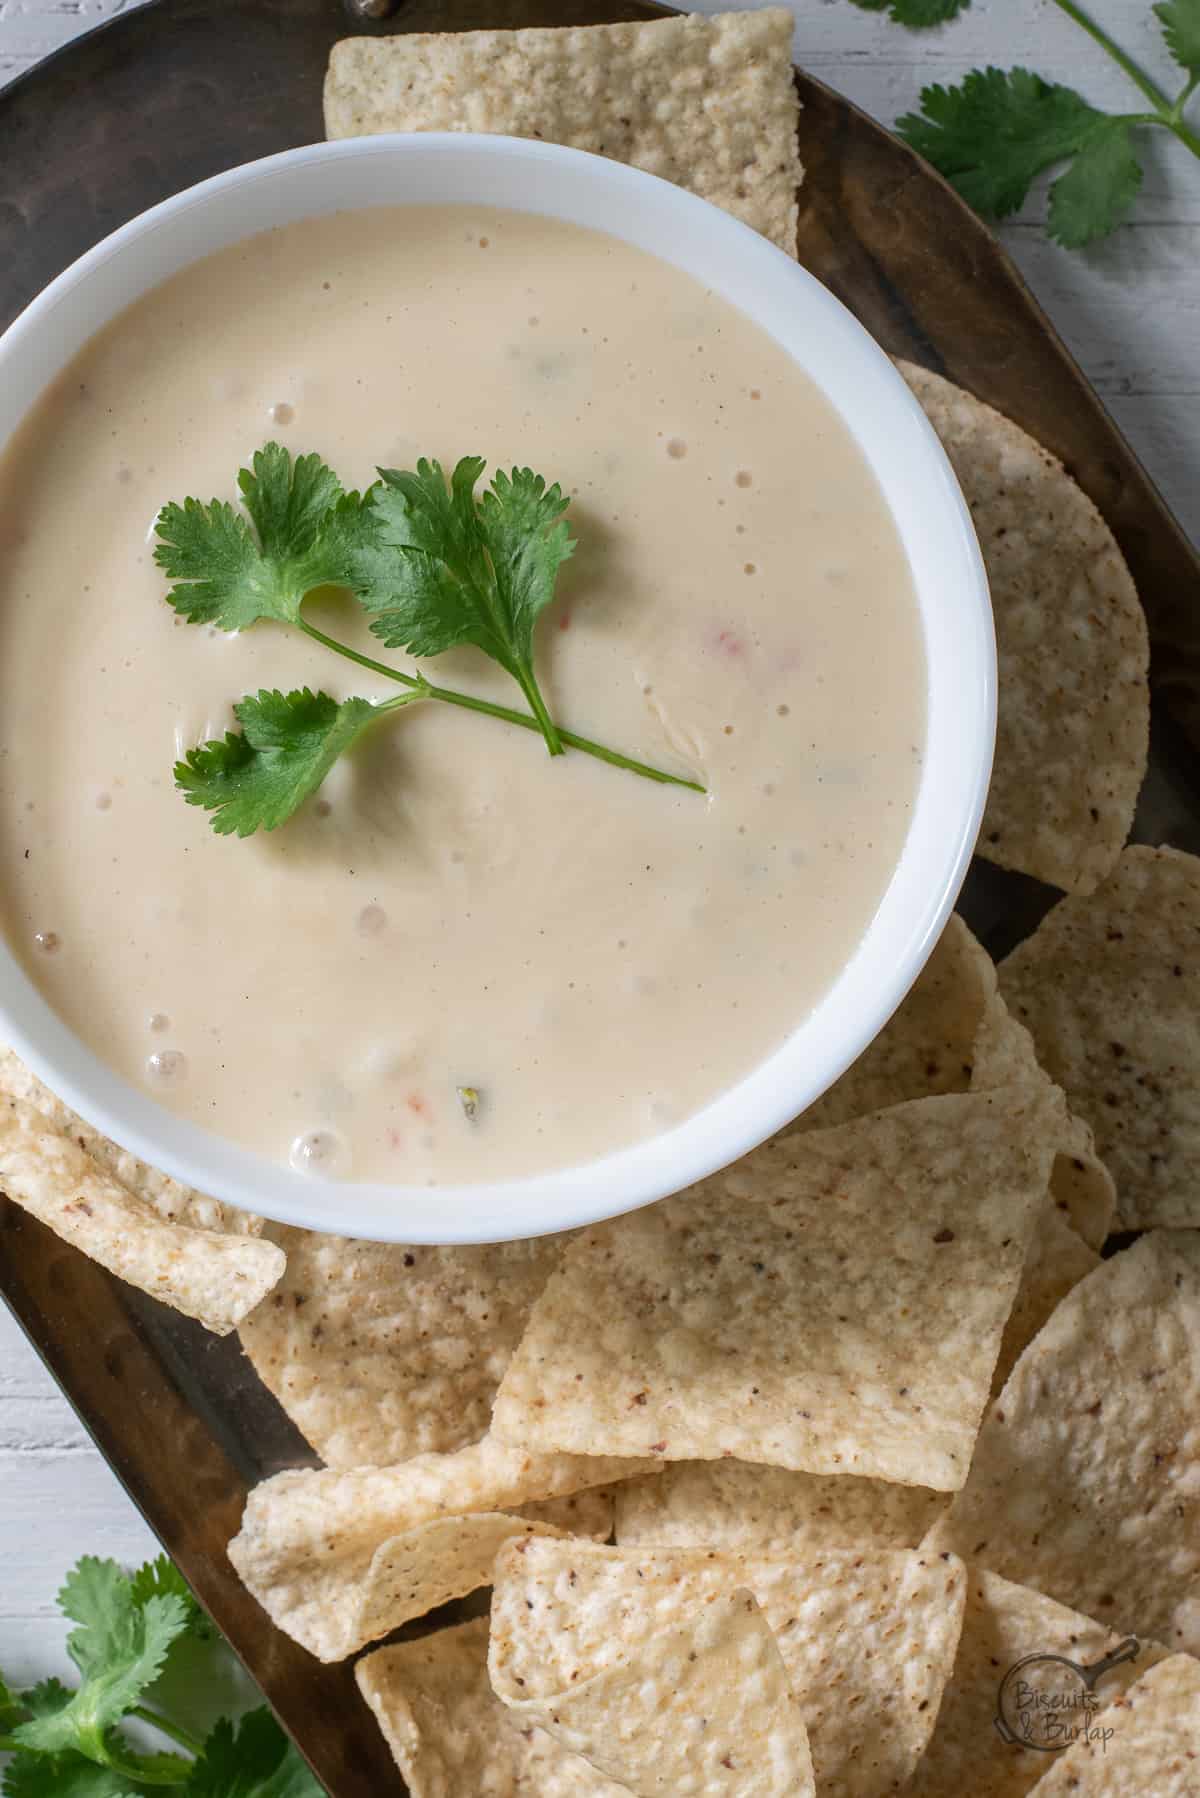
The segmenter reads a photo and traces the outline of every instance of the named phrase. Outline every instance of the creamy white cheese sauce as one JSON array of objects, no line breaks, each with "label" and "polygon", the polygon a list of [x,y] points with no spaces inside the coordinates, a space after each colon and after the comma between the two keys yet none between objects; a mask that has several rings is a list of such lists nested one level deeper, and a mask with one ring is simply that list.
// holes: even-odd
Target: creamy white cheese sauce
[{"label": "creamy white cheese sauce", "polygon": [[[463,208],[356,212],[271,232],[197,264],[146,297],[88,345],[34,412],[0,463],[0,913],[10,943],[55,1009],[104,1061],[177,1113],[272,1156],[360,1179],[445,1183],[550,1170],[624,1146],[686,1116],[751,1070],[812,1007],[852,952],[883,894],[908,826],[924,737],[925,673],[916,599],[897,531],[859,450],[812,382],[751,322],[677,271],[608,237],[532,216]],[[177,620],[151,553],[152,520],[167,499],[235,497],[236,469],[268,438],[326,457],[349,485],[424,455],[529,465],[564,487],[579,548],[537,633],[538,678],[560,723],[707,784],[708,796],[654,785],[571,752],[552,762],[538,737],[447,706],[416,706],[377,728],[290,823],[247,841],[217,837],[171,784],[176,755],[232,726],[231,702],[263,685],[382,697],[396,691],[287,629],[263,624],[234,637]],[[427,664],[433,678],[519,705],[516,686],[472,649]],[[377,649],[349,600],[329,594],[308,611],[325,629]],[[465,1116],[460,1087],[478,1090],[476,1117]]]}]

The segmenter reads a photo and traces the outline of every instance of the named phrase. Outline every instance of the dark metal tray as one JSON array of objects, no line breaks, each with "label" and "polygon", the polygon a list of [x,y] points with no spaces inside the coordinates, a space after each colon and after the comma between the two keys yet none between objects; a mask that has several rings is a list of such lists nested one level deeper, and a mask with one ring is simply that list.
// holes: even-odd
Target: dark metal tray
[{"label": "dark metal tray", "polygon": [[[902,144],[842,98],[802,73],[800,259],[844,300],[885,347],[944,373],[1007,413],[1063,459],[1109,521],[1133,570],[1150,622],[1153,651],[1152,766],[1135,834],[1200,852],[1200,560],[997,242],[946,185]],[[0,93],[0,329],[77,255],[137,212],[218,170],[322,137],[320,90],[330,45],[351,30],[420,30],[604,22],[657,16],[668,9],[619,0],[411,0],[385,28],[349,22],[336,0],[160,0],[78,40]],[[323,1668],[273,1627],[241,1587],[224,1556],[250,1483],[311,1456],[231,1340],[220,1341],[111,1278],[0,1196],[0,1290],[128,1491],[297,1739],[332,1798],[376,1798],[404,1787],[345,1667]],[[1054,896],[1034,882],[976,864],[959,907],[995,954],[1003,953],[1033,925]]]}]

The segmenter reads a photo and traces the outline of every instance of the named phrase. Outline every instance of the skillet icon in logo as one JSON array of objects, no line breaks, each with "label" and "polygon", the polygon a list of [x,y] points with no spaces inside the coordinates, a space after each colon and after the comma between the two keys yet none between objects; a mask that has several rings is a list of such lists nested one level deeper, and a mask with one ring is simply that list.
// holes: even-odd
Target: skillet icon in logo
[{"label": "skillet icon in logo", "polygon": [[1059,1753],[1077,1741],[1088,1740],[1106,1747],[1113,1730],[1096,1720],[1105,1702],[1094,1689],[1101,1678],[1115,1667],[1136,1658],[1141,1648],[1137,1638],[1129,1637],[1117,1645],[1108,1655],[1087,1667],[1058,1654],[1046,1653],[1028,1655],[1013,1665],[1004,1676],[999,1689],[995,1728],[1005,1743],[1049,1753]]}]

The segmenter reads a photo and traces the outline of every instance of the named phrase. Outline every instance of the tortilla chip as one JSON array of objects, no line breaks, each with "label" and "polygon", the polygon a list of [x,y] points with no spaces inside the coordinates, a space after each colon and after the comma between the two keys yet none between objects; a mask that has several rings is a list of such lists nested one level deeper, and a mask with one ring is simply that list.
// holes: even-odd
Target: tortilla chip
[{"label": "tortilla chip", "polygon": [[929,1551],[951,1549],[1008,1578],[1029,1584],[1117,1629],[1156,1636],[1172,1648],[1200,1646],[1200,1234],[1159,1231],[1101,1265],[1070,1292],[1019,1360],[982,1426],[967,1485],[925,1541]]},{"label": "tortilla chip", "polygon": [[902,361],[899,367],[943,443],[973,515],[991,586],[999,664],[999,714],[994,769],[977,850],[989,859],[1073,892],[1089,893],[1111,871],[1129,832],[1147,761],[1149,718],[1147,626],[1131,576],[1104,519],[1058,461],[1011,421],[951,383]]},{"label": "tortilla chip", "polygon": [[[1032,1710],[1024,1730],[1018,1721],[1016,1679],[1009,1681],[1003,1704],[999,1692],[1011,1669],[1030,1656],[1060,1656],[1090,1670],[1121,1645],[1121,1635],[1039,1593],[979,1569],[969,1570],[962,1633],[951,1679],[943,1697],[937,1723],[913,1785],[914,1798],[1022,1798],[1048,1769],[1047,1749],[1058,1739],[1046,1722],[1052,1712]],[[1094,1688],[1097,1709],[1106,1706],[1167,1652],[1159,1645],[1143,1641],[1134,1660],[1123,1660],[1097,1678]],[[1051,1661],[1043,1670],[1034,1665],[1024,1677],[1039,1691],[1079,1698],[1081,1687],[1068,1670]],[[1052,1714],[1067,1727],[1084,1720],[1092,1708],[1060,1708]],[[998,1739],[995,1726],[1000,1715],[1014,1739]],[[1041,1746],[1026,1746],[1030,1737]]]},{"label": "tortilla chip", "polygon": [[272,1243],[242,1234],[197,1228],[168,1220],[147,1200],[136,1195],[79,1144],[50,1126],[40,1111],[8,1094],[0,1096],[0,1184],[10,1198],[114,1275],[221,1334],[231,1332],[276,1283],[285,1268],[282,1251]]},{"label": "tortilla chip", "polygon": [[782,1133],[830,1128],[909,1100],[937,1094],[967,1092],[971,1083],[975,1039],[984,1018],[994,1007],[1002,1008],[993,961],[959,916],[952,914],[924,969],[891,1020],[847,1072]]},{"label": "tortilla chip", "polygon": [[259,1235],[264,1227],[262,1218],[224,1204],[159,1172],[94,1129],[42,1083],[11,1049],[0,1047],[0,1098],[12,1098],[38,1112],[57,1133],[72,1140],[106,1171],[137,1197],[153,1207],[164,1219],[203,1229],[221,1230],[244,1235]]},{"label": "tortilla chip", "polygon": [[[998,1394],[1020,1353],[1043,1326],[1060,1300],[1099,1263],[1096,1251],[1106,1238],[1115,1206],[1115,1188],[1111,1176],[1095,1152],[1091,1128],[1068,1112],[1064,1129],[1058,1137],[1047,1198],[1038,1209],[1015,1302],[1006,1324],[990,1390]],[[1038,1063],[1031,1036],[998,999],[982,1022],[975,1042],[972,1090],[989,1090],[1002,1085],[1023,1082],[1057,1092]]]},{"label": "tortilla chip", "polygon": [[856,1473],[952,1491],[964,1481],[1006,1319],[1015,1295],[1035,1208],[1044,1198],[1060,1101],[1017,1087],[1003,1093],[926,1098],[837,1130],[771,1143],[677,1198],[579,1234],[550,1280],[497,1394],[492,1426],[498,1436],[531,1448],[662,1456],[669,1460],[736,1458],[820,1473]]},{"label": "tortilla chip", "polygon": [[991,1386],[993,1396],[1001,1390],[1020,1354],[1044,1326],[1059,1303],[1084,1278],[1101,1264],[1099,1256],[1080,1238],[1049,1199],[1039,1208],[1014,1304],[1005,1326]]},{"label": "tortilla chip", "polygon": [[[990,957],[960,917],[952,915],[926,966],[892,1019],[859,1059],[828,1092],[780,1134],[786,1136],[816,1128],[831,1127],[908,1100],[939,1093],[991,1090],[1021,1082],[1052,1085],[1039,1065],[1030,1033],[1010,1015],[998,988],[997,973]],[[1115,1205],[1115,1188],[1110,1174],[1096,1153],[1091,1129],[1080,1119],[1068,1114],[1061,1128],[1051,1185],[1055,1203],[1092,1248],[1099,1249],[1108,1233]]]},{"label": "tortilla chip", "polygon": [[542,1540],[506,1545],[496,1563],[489,1660],[492,1684],[504,1701],[543,1700],[625,1662],[650,1636],[678,1626],[710,1598],[746,1588],[753,1594],[776,1638],[789,1685],[808,1731],[818,1791],[825,1797],[893,1791],[910,1775],[930,1735],[958,1641],[967,1574],[958,1559],[857,1550],[774,1557],[728,1550],[607,1549],[587,1544]]},{"label": "tortilla chip", "polygon": [[325,85],[325,125],[328,138],[430,130],[467,131],[543,139],[607,156],[681,185],[729,211],[795,257],[801,167],[797,147],[798,102],[791,61],[793,15],[779,7],[759,11],[582,27],[348,38],[334,46]]},{"label": "tortilla chip", "polygon": [[497,1550],[510,1536],[565,1532],[535,1516],[516,1514],[534,1500],[552,1499],[630,1474],[648,1471],[651,1464],[585,1457],[531,1455],[488,1439],[449,1456],[426,1455],[386,1469],[286,1471],[258,1485],[249,1495],[239,1534],[229,1546],[229,1559],[251,1592],[279,1627],[324,1662],[338,1660],[441,1604],[488,1584]]},{"label": "tortilla chip", "polygon": [[1200,1783],[1200,1663],[1186,1655],[1174,1655],[1161,1662],[1130,1687],[1098,1720],[1098,1728],[1112,1732],[1105,1740],[1077,1740],[1048,1771],[1034,1789],[1040,1798],[1171,1798],[1194,1798]]},{"label": "tortilla chip", "polygon": [[630,1481],[616,1488],[615,1532],[619,1546],[712,1546],[751,1549],[763,1554],[814,1553],[837,1546],[888,1549],[915,1548],[948,1501],[943,1494],[849,1475],[823,1476],[724,1460],[673,1463],[660,1478]]},{"label": "tortilla chip", "polygon": [[328,1466],[339,1468],[392,1465],[417,1453],[448,1453],[479,1440],[488,1430],[492,1399],[531,1309],[560,1253],[563,1238],[545,1237],[526,1242],[442,1247],[378,1244],[272,1225],[269,1233],[287,1252],[287,1272],[267,1303],[248,1319],[240,1338],[257,1372]]},{"label": "tortilla chip", "polygon": [[[592,1487],[519,1507],[518,1514],[547,1524],[567,1534],[581,1536],[606,1544],[613,1535],[616,1496],[628,1482],[619,1482],[614,1484]],[[646,1478],[646,1484],[655,1484],[655,1475]]]},{"label": "tortilla chip", "polygon": [[482,1618],[374,1652],[357,1662],[354,1675],[384,1734],[412,1798],[626,1798],[627,1789],[604,1778],[584,1760],[568,1752],[542,1730],[518,1723],[494,1694],[487,1673],[488,1621]]},{"label": "tortilla chip", "polygon": [[593,1677],[578,1668],[562,1691],[539,1698],[505,1698],[516,1717],[527,1725],[537,1725],[639,1798],[676,1798],[683,1792],[697,1798],[813,1798],[815,1789],[807,1733],[790,1691],[776,1642],[750,1591],[740,1590],[712,1597],[665,1630],[647,1617],[648,1633],[638,1629],[635,1646]]},{"label": "tortilla chip", "polygon": [[[1111,1173],[1098,1155],[1091,1127],[1068,1109],[1065,1124],[1056,1137],[1056,1154],[1050,1180],[1050,1199],[1063,1219],[1093,1250],[1100,1250],[1109,1232],[1116,1206],[1116,1189]],[[1000,996],[982,1019],[975,1040],[971,1090],[985,1091],[1022,1082],[1053,1088],[1053,1082],[1041,1067],[1029,1030],[1011,1015]]]},{"label": "tortilla chip", "polygon": [[1063,900],[1000,967],[1000,984],[1013,1011],[1031,1030],[1040,1060],[1095,1132],[1097,1148],[1117,1180],[1119,1228],[1200,1226],[1200,889],[1200,859],[1172,849],[1134,847],[1124,852],[1114,873],[1092,900]]}]

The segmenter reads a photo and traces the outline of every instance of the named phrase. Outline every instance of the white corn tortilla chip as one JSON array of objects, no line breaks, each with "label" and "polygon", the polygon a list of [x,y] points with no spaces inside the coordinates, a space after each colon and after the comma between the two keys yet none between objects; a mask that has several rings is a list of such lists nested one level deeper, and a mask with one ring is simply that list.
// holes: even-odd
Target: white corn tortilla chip
[{"label": "white corn tortilla chip", "polygon": [[200,1228],[249,1235],[261,1234],[263,1219],[220,1202],[157,1171],[92,1127],[42,1083],[11,1049],[0,1047],[0,1097],[12,1098],[37,1111],[58,1134],[70,1139],[128,1190],[154,1208],[164,1219]]},{"label": "white corn tortilla chip", "polygon": [[542,1539],[506,1545],[496,1563],[489,1664],[493,1686],[505,1701],[542,1700],[622,1663],[646,1638],[682,1622],[709,1598],[745,1588],[753,1594],[776,1638],[790,1687],[809,1734],[817,1791],[825,1798],[860,1798],[898,1788],[916,1764],[932,1729],[959,1637],[966,1576],[958,1559],[862,1550],[774,1557],[729,1550],[606,1549],[595,1545]]},{"label": "white corn tortilla chip", "polygon": [[333,47],[324,94],[326,135],[335,138],[394,131],[452,130],[538,138],[611,157],[679,184],[724,208],[795,256],[800,166],[797,144],[798,103],[791,62],[792,14],[778,7],[757,11],[596,26],[348,38]]},{"label": "white corn tortilla chip", "polygon": [[1070,1228],[1063,1215],[1048,1198],[1039,1208],[1014,1304],[1006,1322],[991,1386],[993,1395],[1001,1390],[1020,1354],[1047,1322],[1056,1307],[1079,1282],[1100,1265],[1100,1257]]},{"label": "white corn tortilla chip", "polygon": [[1090,892],[1112,870],[1130,829],[1147,759],[1149,722],[1148,629],[1131,577],[1113,535],[1095,507],[1057,460],[1007,418],[935,374],[902,361],[899,367],[944,445],[970,508],[988,572],[995,618],[999,669],[999,708],[995,764],[978,849],[986,858],[1073,892]]},{"label": "white corn tortilla chip", "polygon": [[[520,1506],[517,1514],[547,1524],[568,1534],[583,1536],[598,1542],[608,1542],[612,1535],[615,1517],[615,1500],[625,1481],[610,1485],[590,1487],[578,1491]],[[646,1476],[646,1484],[654,1484],[656,1475]]]},{"label": "white corn tortilla chip", "polygon": [[971,1084],[975,1038],[986,1015],[1004,1003],[998,997],[995,969],[990,957],[960,917],[952,914],[924,969],[891,1020],[847,1072],[783,1133],[829,1128],[909,1100],[937,1094],[966,1092]]},{"label": "white corn tortilla chip", "polygon": [[[1055,1139],[1056,1153],[1050,1180],[1050,1200],[1063,1218],[1085,1243],[1097,1251],[1102,1247],[1112,1223],[1116,1202],[1115,1181],[1097,1153],[1091,1127],[1068,1109],[1065,1124]],[[984,1091],[1023,1082],[1050,1088],[1054,1084],[1040,1066],[1030,1033],[1009,1011],[997,993],[996,1001],[981,1021],[974,1045],[971,1091]]]},{"label": "white corn tortilla chip", "polygon": [[[1063,1732],[1099,1713],[1167,1652],[1155,1643],[1141,1642],[1135,1659],[1121,1661],[1094,1680],[1094,1704],[1083,1697],[1084,1683],[1054,1659],[1008,1674],[1031,1656],[1059,1657],[1091,1670],[1122,1645],[1121,1636],[1093,1619],[982,1569],[969,1569],[962,1632],[951,1679],[943,1696],[936,1726],[914,1781],[912,1798],[1022,1798],[1047,1770],[1056,1744],[1067,1745]],[[1044,1707],[1025,1699],[1020,1683],[1046,1699]],[[999,1715],[1010,1734],[1000,1739],[995,1725]],[[1057,1696],[1073,1702],[1055,1706]]]},{"label": "white corn tortilla chip", "polygon": [[483,1618],[375,1651],[357,1662],[354,1675],[384,1734],[412,1798],[625,1798],[626,1788],[615,1785],[540,1729],[519,1724],[492,1691],[487,1672],[488,1620]]},{"label": "white corn tortilla chip", "polygon": [[1081,1739],[1069,1747],[1033,1789],[1039,1798],[1195,1798],[1200,1780],[1200,1662],[1187,1655],[1174,1655],[1162,1661],[1137,1681],[1097,1719],[1097,1729],[1111,1733],[1103,1739]]},{"label": "white corn tortilla chip", "polygon": [[539,1517],[517,1514],[534,1500],[552,1499],[649,1468],[649,1463],[585,1457],[531,1455],[488,1439],[449,1456],[425,1455],[386,1469],[287,1471],[263,1482],[250,1493],[239,1534],[229,1546],[229,1559],[250,1591],[279,1627],[323,1661],[338,1660],[441,1604],[487,1584],[495,1554],[508,1536],[562,1531]]},{"label": "white corn tortilla chip", "polygon": [[531,1448],[662,1456],[669,1460],[737,1458],[819,1473],[855,1473],[951,1491],[963,1482],[1037,1205],[1044,1199],[1061,1097],[1021,1087],[998,1093],[923,1099],[837,1130],[772,1143],[677,1198],[579,1234],[550,1280],[497,1394],[492,1426],[498,1436]]},{"label": "white corn tortilla chip", "polygon": [[148,1200],[137,1196],[74,1140],[52,1129],[41,1112],[9,1095],[0,1095],[0,1190],[111,1273],[220,1334],[231,1332],[276,1283],[283,1271],[284,1257],[279,1247],[251,1236],[169,1222]]},{"label": "white corn tortilla chip", "polygon": [[[991,1090],[1020,1082],[1051,1084],[1039,1066],[1030,1034],[1011,1017],[999,992],[995,964],[962,920],[953,914],[924,970],[884,1030],[835,1085],[781,1134],[831,1127],[911,1099],[942,1093]],[[1116,1199],[1112,1179],[1096,1154],[1090,1128],[1069,1114],[1062,1128],[1051,1183],[1055,1202],[1092,1248],[1100,1248],[1108,1231]]]},{"label": "white corn tortilla chip", "polygon": [[823,1476],[729,1460],[671,1463],[660,1478],[632,1480],[616,1488],[615,1534],[619,1546],[713,1546],[752,1549],[762,1554],[813,1553],[826,1548],[858,1546],[879,1549],[915,1548],[948,1501],[944,1494],[849,1475]]},{"label": "white corn tortilla chip", "polygon": [[1095,1133],[1097,1147],[1116,1179],[1120,1228],[1200,1226],[1200,892],[1200,860],[1172,849],[1127,849],[1110,879],[1089,899],[1068,898],[1052,909],[1036,932],[1006,959],[999,970],[1002,989],[1013,1011],[1031,1030],[1040,1060]]},{"label": "white corn tortilla chip", "polygon": [[247,1321],[240,1338],[259,1375],[327,1464],[339,1468],[391,1465],[417,1453],[448,1453],[477,1441],[487,1432],[495,1389],[565,1239],[548,1236],[525,1242],[443,1247],[374,1243],[271,1225],[269,1233],[287,1253],[287,1272],[268,1300]]},{"label": "white corn tortilla chip", "polygon": [[775,1639],[751,1593],[745,1589],[715,1595],[664,1630],[650,1618],[627,1653],[592,1677],[574,1675],[564,1690],[541,1698],[505,1698],[517,1719],[542,1729],[639,1798],[815,1798],[808,1736],[789,1687]]},{"label": "white corn tortilla chip", "polygon": [[1156,1232],[1104,1263],[1070,1292],[1023,1354],[983,1422],[967,1484],[925,1541],[929,1550],[950,1549],[1008,1578],[1029,1584],[1123,1632],[1154,1635],[1172,1649],[1200,1646],[1200,1232]]}]

